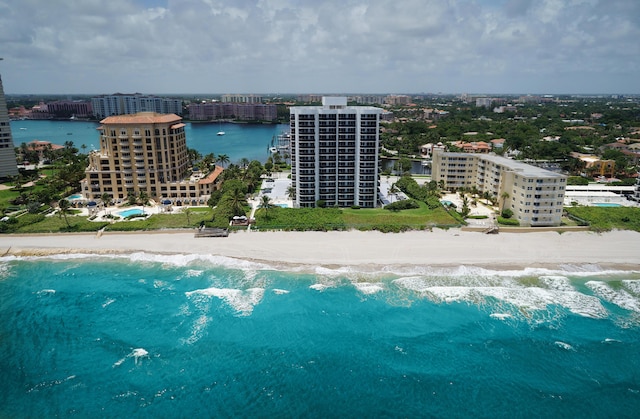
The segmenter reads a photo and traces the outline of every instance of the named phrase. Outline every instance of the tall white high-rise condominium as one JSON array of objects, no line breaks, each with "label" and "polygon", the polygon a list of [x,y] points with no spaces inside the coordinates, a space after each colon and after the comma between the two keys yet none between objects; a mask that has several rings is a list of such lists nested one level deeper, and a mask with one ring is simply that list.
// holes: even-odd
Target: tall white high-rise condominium
[{"label": "tall white high-rise condominium", "polygon": [[358,206],[365,208],[376,207],[378,199],[378,183],[379,122],[382,109],[368,106],[347,106],[347,97],[323,97],[322,106],[310,106],[292,107],[290,111],[291,121],[291,138],[292,184],[295,188],[295,196],[294,203],[296,207],[314,207],[322,200],[326,206],[337,206],[341,207]]}]

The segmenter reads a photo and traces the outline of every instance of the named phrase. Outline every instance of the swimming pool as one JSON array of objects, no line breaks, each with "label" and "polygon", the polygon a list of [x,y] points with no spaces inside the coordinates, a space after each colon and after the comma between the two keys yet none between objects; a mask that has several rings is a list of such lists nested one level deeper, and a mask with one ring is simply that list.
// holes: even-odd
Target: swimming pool
[{"label": "swimming pool", "polygon": [[83,196],[80,194],[73,194],[75,195],[71,195],[66,198],[68,200],[74,200],[83,199]]},{"label": "swimming pool", "polygon": [[619,207],[623,206],[621,204],[613,203],[594,203],[593,206],[602,207]]},{"label": "swimming pool", "polygon": [[132,208],[134,209],[130,209],[123,211],[118,212],[117,214],[124,218],[134,215],[139,215],[143,214],[143,211],[142,210],[137,208]]}]

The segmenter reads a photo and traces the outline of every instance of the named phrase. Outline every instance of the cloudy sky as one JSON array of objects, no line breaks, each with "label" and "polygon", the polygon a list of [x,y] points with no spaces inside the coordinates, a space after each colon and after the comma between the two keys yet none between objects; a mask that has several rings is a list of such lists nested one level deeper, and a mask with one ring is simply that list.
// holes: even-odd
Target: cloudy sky
[{"label": "cloudy sky", "polygon": [[350,92],[373,93],[640,93],[640,0],[0,0],[0,69],[6,93],[29,93],[92,94],[122,92],[161,93],[326,93]]}]

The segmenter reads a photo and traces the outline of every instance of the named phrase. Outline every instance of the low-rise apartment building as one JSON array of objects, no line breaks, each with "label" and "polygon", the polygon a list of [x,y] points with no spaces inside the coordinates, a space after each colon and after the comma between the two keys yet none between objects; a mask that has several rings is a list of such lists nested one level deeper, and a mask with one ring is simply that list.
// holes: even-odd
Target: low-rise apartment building
[{"label": "low-rise apartment building", "polygon": [[560,226],[563,207],[563,203],[566,187],[566,176],[520,162],[491,154],[452,153],[437,151],[433,154],[432,172],[434,181],[442,181],[446,189],[477,188],[480,193],[488,192],[498,199],[501,210],[510,209],[522,226]]},{"label": "low-rise apartment building", "polygon": [[164,114],[177,114],[181,115],[183,112],[181,99],[150,96],[139,94],[122,94],[118,93],[113,95],[105,95],[91,98],[91,106],[93,114],[97,118],[106,118],[104,117],[126,114],[135,114],[141,112],[152,112]]},{"label": "low-rise apartment building", "polygon": [[206,102],[204,103],[193,103],[189,105],[189,119],[196,121],[210,121],[220,119],[235,119],[245,121],[275,121],[277,118],[277,106],[273,104],[247,103],[219,102]]},{"label": "low-rise apartment building", "polygon": [[254,104],[260,104],[263,102],[263,98],[261,95],[249,94],[225,94],[221,96],[221,102],[226,103],[233,103]]},{"label": "low-rise apartment building", "polygon": [[91,152],[85,178],[81,183],[81,189],[84,197],[90,200],[100,199],[106,192],[114,201],[124,200],[130,195],[138,196],[143,192],[151,199],[194,204],[206,202],[217,185],[216,179],[222,170],[215,170],[206,177],[191,176],[189,159],[186,144],[185,125],[180,117],[174,114],[159,114],[151,112],[144,112],[139,114],[114,116],[103,119],[98,130],[100,134],[100,150]]}]

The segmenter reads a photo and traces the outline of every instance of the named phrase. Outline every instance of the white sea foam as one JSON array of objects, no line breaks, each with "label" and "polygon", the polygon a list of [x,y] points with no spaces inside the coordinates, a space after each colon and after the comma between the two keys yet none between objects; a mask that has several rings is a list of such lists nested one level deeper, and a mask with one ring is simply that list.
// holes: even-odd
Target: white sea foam
[{"label": "white sea foam", "polygon": [[56,259],[68,260],[73,259],[101,258],[112,259],[127,259],[137,262],[151,262],[177,266],[186,266],[194,262],[204,262],[231,269],[252,270],[265,270],[310,271],[322,276],[330,277],[349,276],[356,274],[374,275],[389,274],[400,276],[413,276],[477,278],[512,278],[550,276],[569,276],[576,277],[627,275],[631,273],[640,273],[640,271],[605,270],[597,264],[567,265],[552,269],[529,267],[517,270],[496,270],[464,265],[444,267],[422,266],[403,266],[395,265],[383,267],[379,266],[353,266],[349,265],[335,268],[301,265],[296,266],[262,263],[229,257],[204,254],[160,254],[141,252],[137,252],[129,254],[64,254],[41,256],[28,256],[20,257],[10,256],[0,257],[0,261],[21,260]]},{"label": "white sea foam", "polygon": [[154,288],[158,289],[161,288],[166,288],[168,285],[166,281],[158,280],[154,280],[153,283]]},{"label": "white sea foam", "polygon": [[323,291],[334,286],[335,285],[324,284],[320,283],[316,283],[309,286],[309,288],[318,291]]},{"label": "white sea foam", "polygon": [[116,299],[110,298],[106,300],[105,303],[102,304],[102,307],[105,308],[110,305],[116,301]]},{"label": "white sea foam", "polygon": [[640,280],[623,280],[622,283],[624,287],[632,293],[638,296],[640,296]]},{"label": "white sea foam", "polygon": [[204,334],[204,332],[209,323],[211,318],[205,315],[202,315],[195,319],[192,327],[190,336],[186,339],[185,338],[185,343],[189,344],[193,344],[200,340]]},{"label": "white sea foam", "polygon": [[46,295],[55,294],[56,292],[56,290],[52,289],[41,289],[43,290],[39,290],[36,294],[41,296],[42,295]]},{"label": "white sea foam", "polygon": [[562,276],[552,276],[542,276],[539,278],[540,282],[550,289],[561,291],[575,291],[568,277]]},{"label": "white sea foam", "polygon": [[627,275],[631,273],[640,271],[606,270],[595,264],[586,264],[584,265],[565,265],[552,269],[548,268],[530,267],[514,270],[497,270],[474,266],[465,265],[453,266],[388,266],[381,269],[377,268],[377,271],[381,271],[399,276],[417,276],[454,278],[458,277],[469,278],[487,278],[491,277],[500,278],[514,278],[550,276],[560,276],[583,277],[609,275]]},{"label": "white sea foam", "polygon": [[379,283],[361,282],[354,282],[353,284],[355,288],[356,288],[362,293],[366,295],[374,294],[384,290],[384,289],[383,285]]},{"label": "white sea foam", "polygon": [[[128,254],[102,254],[76,253],[54,254],[43,256],[8,256],[0,257],[0,261],[4,262],[16,260],[40,260],[44,259],[51,260],[98,259],[126,259],[135,262],[145,262],[160,263],[179,267],[186,266],[194,262],[203,262],[222,267],[239,269],[270,270],[275,269],[270,265],[236,258],[206,254],[161,254],[141,252],[135,252]],[[198,270],[193,270],[192,274],[198,274]]]},{"label": "white sea foam", "polygon": [[205,272],[202,270],[189,269],[184,272],[184,277],[190,278],[193,277],[199,277]]},{"label": "white sea foam", "polygon": [[491,316],[489,317],[501,320],[505,320],[509,318],[512,318],[512,315],[507,313],[493,313],[489,315]]},{"label": "white sea foam", "polygon": [[565,307],[574,314],[592,318],[604,318],[608,315],[598,298],[586,295],[573,290],[563,290],[567,287],[558,278],[546,281],[562,289],[546,289],[538,287],[525,287],[508,280],[503,285],[491,286],[435,286],[428,279],[420,277],[406,277],[392,281],[397,285],[415,292],[435,302],[442,303],[462,302],[483,305],[487,302],[488,297],[508,304],[517,308],[523,312],[547,310],[551,306],[556,305]]},{"label": "white sea foam", "polygon": [[624,289],[616,290],[612,288],[604,282],[600,281],[588,281],[586,284],[594,293],[603,299],[624,309],[640,313],[640,303],[638,299]]},{"label": "white sea foam", "polygon": [[317,275],[331,277],[344,276],[349,274],[353,272],[353,268],[345,266],[336,268],[331,268],[320,266],[316,266],[313,272]]},{"label": "white sea foam", "polygon": [[4,279],[4,278],[8,277],[9,274],[11,270],[9,263],[6,263],[11,260],[15,260],[15,257],[11,256],[9,257],[0,257],[0,279]]},{"label": "white sea foam", "polygon": [[148,358],[149,354],[147,350],[143,348],[135,348],[126,356],[120,359],[113,364],[113,368],[119,366],[123,363],[129,358],[133,358],[136,365],[138,365],[142,358]]},{"label": "white sea foam", "polygon": [[143,348],[135,348],[130,355],[134,358],[135,363],[138,364],[139,360],[142,358],[148,357],[148,351],[147,351]]},{"label": "white sea foam", "polygon": [[250,315],[255,307],[263,298],[265,290],[262,288],[250,288],[245,290],[221,288],[210,288],[186,292],[187,297],[198,296],[196,295],[211,297],[215,297],[220,299],[230,306],[238,313],[242,315]]},{"label": "white sea foam", "polygon": [[274,289],[271,291],[275,294],[280,295],[285,294],[289,294],[290,292],[291,291],[280,289]]},{"label": "white sea foam", "polygon": [[574,351],[575,353],[575,348],[571,345],[567,343],[561,341],[557,341],[553,343],[560,348],[569,351]]},{"label": "white sea foam", "polygon": [[273,269],[270,265],[239,259],[229,257],[204,254],[174,254],[170,255],[139,252],[127,256],[133,261],[142,261],[169,264],[169,265],[183,267],[195,262],[206,262],[214,265],[228,268],[247,269]]}]

